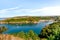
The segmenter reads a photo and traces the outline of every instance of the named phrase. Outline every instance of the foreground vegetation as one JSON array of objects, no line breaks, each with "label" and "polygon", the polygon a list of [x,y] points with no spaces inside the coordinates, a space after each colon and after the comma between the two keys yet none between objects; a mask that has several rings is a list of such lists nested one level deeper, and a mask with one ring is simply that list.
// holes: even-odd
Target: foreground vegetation
[{"label": "foreground vegetation", "polygon": [[41,38],[46,38],[48,40],[60,40],[60,22],[58,22],[48,25],[44,28],[42,30],[39,36]]},{"label": "foreground vegetation", "polygon": [[18,33],[16,33],[10,34],[16,36],[17,37],[24,38],[26,40],[40,40],[40,39],[36,33],[34,33],[31,29],[29,32],[25,33],[22,31]]}]

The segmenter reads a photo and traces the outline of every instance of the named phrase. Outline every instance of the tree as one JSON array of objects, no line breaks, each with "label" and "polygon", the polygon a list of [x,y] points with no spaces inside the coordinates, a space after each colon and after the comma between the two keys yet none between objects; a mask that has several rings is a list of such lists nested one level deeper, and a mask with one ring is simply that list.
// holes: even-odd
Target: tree
[{"label": "tree", "polygon": [[17,36],[23,38],[25,38],[25,33],[22,31],[18,33]]},{"label": "tree", "polygon": [[30,30],[28,33],[29,37],[33,39],[34,40],[40,40],[40,39],[36,33],[33,32],[35,31]]},{"label": "tree", "polygon": [[0,33],[1,33],[7,30],[8,29],[4,26],[1,26],[0,29]]}]

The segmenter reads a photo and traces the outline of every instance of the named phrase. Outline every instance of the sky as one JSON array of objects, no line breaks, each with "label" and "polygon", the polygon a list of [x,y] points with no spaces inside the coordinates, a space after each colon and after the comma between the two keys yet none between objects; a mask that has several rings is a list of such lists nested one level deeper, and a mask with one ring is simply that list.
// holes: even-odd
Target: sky
[{"label": "sky", "polygon": [[0,0],[0,18],[8,17],[21,16],[57,16],[55,15],[60,16],[60,0]]}]

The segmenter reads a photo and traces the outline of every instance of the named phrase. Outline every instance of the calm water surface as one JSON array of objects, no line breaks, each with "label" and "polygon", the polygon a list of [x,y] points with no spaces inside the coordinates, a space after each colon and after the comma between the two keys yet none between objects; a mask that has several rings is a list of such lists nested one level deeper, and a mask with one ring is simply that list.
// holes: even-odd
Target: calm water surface
[{"label": "calm water surface", "polygon": [[17,25],[5,24],[0,24],[0,26],[5,26],[9,29],[3,33],[5,34],[14,33],[22,31],[27,32],[30,30],[32,30],[36,33],[39,34],[42,29],[43,28],[47,25],[52,23],[54,22],[48,22],[50,21],[46,22],[41,22],[37,24],[29,24]]}]

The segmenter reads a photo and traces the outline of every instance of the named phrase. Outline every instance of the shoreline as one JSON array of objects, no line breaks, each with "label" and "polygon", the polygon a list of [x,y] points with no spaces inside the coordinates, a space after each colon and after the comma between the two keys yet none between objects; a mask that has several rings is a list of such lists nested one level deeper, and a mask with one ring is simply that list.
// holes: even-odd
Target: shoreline
[{"label": "shoreline", "polygon": [[54,22],[54,20],[40,20],[38,21],[31,22],[27,21],[17,22],[8,22],[0,21],[0,24],[31,24],[29,23],[36,24],[41,22],[45,22],[50,21]]},{"label": "shoreline", "polygon": [[37,21],[33,22],[30,22],[27,21],[23,22],[0,22],[0,24],[27,24],[31,23],[35,24],[39,23]]}]

